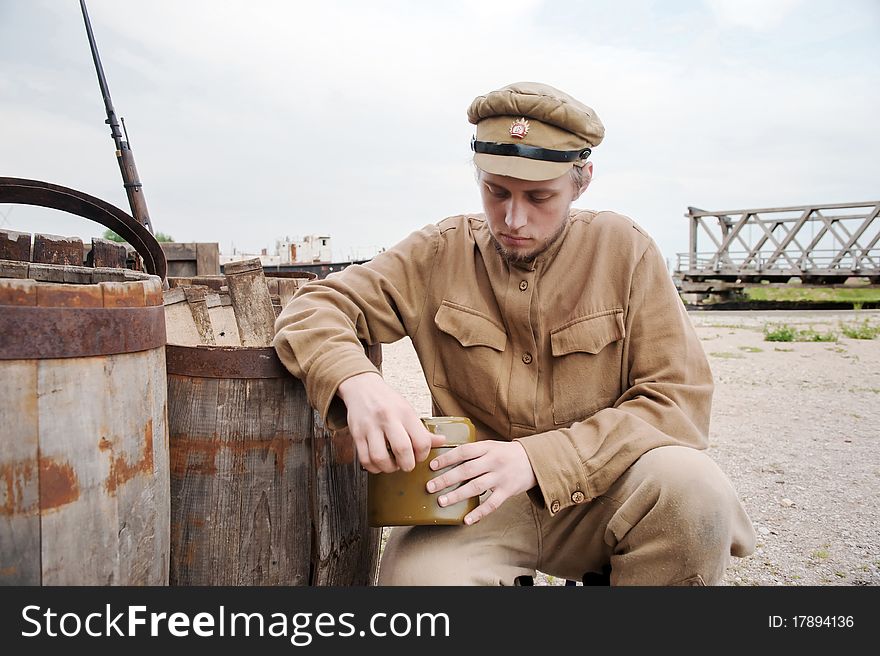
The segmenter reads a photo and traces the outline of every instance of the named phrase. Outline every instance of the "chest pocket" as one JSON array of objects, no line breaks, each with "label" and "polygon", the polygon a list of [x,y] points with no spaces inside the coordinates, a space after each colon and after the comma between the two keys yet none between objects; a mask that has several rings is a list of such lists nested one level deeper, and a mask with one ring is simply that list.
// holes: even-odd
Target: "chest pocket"
[{"label": "chest pocket", "polygon": [[558,425],[569,425],[574,422],[585,419],[600,409],[611,406],[621,394],[620,383],[622,349],[624,336],[623,309],[616,308],[580,318],[552,331],[550,335],[552,354],[552,398],[554,423]]},{"label": "chest pocket", "polygon": [[439,332],[432,379],[434,385],[452,392],[463,401],[492,414],[495,410],[499,377],[507,338],[505,331],[486,316],[444,300],[433,319]]}]

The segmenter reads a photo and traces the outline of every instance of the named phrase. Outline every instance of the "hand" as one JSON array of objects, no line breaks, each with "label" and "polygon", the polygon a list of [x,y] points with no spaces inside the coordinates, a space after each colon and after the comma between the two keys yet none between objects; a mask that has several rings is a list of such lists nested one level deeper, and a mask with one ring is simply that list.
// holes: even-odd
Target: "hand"
[{"label": "hand", "polygon": [[361,465],[370,473],[393,472],[399,470],[412,471],[416,463],[426,459],[431,449],[444,443],[446,437],[429,432],[411,405],[376,373],[365,373],[348,378],[339,385],[337,393],[346,405],[349,429],[355,444]]},{"label": "hand", "polygon": [[519,442],[494,441],[486,440],[456,447],[432,460],[429,466],[434,470],[455,465],[452,469],[428,481],[427,490],[431,493],[445,489],[457,483],[467,482],[438,498],[439,506],[445,506],[455,504],[467,498],[480,495],[487,491],[491,491],[490,495],[474,510],[464,517],[464,522],[469,525],[475,523],[495,510],[507,499],[530,489],[538,483],[525,450]]}]

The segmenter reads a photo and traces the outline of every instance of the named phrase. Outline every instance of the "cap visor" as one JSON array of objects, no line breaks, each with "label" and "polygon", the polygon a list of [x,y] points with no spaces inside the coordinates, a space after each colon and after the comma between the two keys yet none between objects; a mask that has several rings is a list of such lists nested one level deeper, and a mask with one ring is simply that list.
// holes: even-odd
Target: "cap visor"
[{"label": "cap visor", "polygon": [[554,179],[560,177],[572,168],[572,163],[560,162],[549,162],[512,156],[494,155],[483,153],[476,153],[473,158],[477,167],[488,173],[520,179],[537,181]]}]

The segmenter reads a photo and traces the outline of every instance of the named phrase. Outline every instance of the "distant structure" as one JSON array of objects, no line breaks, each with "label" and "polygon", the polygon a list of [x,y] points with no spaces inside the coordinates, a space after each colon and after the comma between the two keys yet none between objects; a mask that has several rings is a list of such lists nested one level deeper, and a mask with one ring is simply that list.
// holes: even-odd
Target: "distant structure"
[{"label": "distant structure", "polygon": [[352,264],[362,264],[372,258],[333,261],[332,257],[331,236],[313,234],[304,236],[301,240],[288,237],[276,240],[274,251],[271,255],[265,247],[259,254],[240,252],[233,248],[232,254],[220,254],[220,267],[230,262],[259,257],[264,269],[278,272],[291,271],[309,271],[315,273],[320,279],[331,273],[340,270]]},{"label": "distant structure", "polygon": [[840,284],[852,277],[864,277],[874,284],[880,284],[880,201],[738,210],[718,212],[689,207],[686,216],[690,223],[690,252],[677,254],[676,275],[682,280],[682,291],[700,291],[699,287],[708,281],[731,283],[785,282],[795,277],[808,284]]}]

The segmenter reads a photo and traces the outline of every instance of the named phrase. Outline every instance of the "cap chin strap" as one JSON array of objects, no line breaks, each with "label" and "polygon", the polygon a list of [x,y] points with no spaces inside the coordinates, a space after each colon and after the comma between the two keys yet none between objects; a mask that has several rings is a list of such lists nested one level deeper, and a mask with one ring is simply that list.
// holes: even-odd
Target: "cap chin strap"
[{"label": "cap chin strap", "polygon": [[553,162],[574,162],[587,159],[591,153],[591,149],[587,148],[566,151],[549,149],[519,144],[479,141],[472,137],[471,142],[471,149],[476,153],[518,157]]}]

